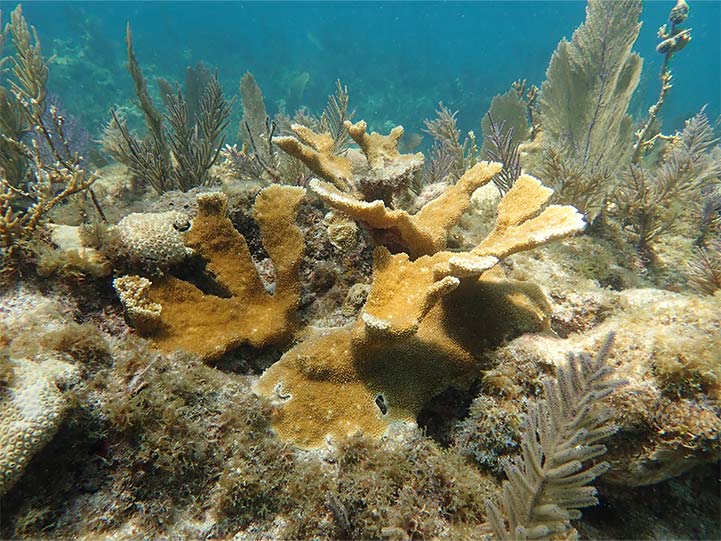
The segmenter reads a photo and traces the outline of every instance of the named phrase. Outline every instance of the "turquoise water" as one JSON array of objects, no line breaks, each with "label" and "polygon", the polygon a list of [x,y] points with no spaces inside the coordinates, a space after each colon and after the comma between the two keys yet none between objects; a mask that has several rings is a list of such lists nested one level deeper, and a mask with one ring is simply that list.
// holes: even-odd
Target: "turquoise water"
[{"label": "turquoise water", "polygon": [[[556,43],[571,34],[584,19],[585,2],[317,2],[311,3],[289,2],[28,2],[24,7],[27,18],[38,30],[45,54],[57,55],[51,70],[51,87],[72,114],[79,116],[92,134],[97,134],[111,107],[127,105],[134,96],[125,64],[124,32],[127,20],[132,24],[136,53],[149,81],[159,76],[182,82],[185,67],[200,61],[217,69],[227,95],[237,94],[238,82],[244,71],[252,71],[264,92],[270,114],[304,105],[317,112],[322,108],[338,77],[348,86],[356,118],[366,118],[375,129],[384,129],[393,124],[404,124],[408,133],[422,129],[422,119],[432,117],[439,101],[458,111],[460,128],[477,130],[493,95],[506,91],[514,80],[523,78],[540,85]],[[675,82],[664,107],[664,129],[674,130],[707,103],[710,119],[719,117],[721,98],[721,3],[693,1],[687,25],[693,29],[693,42],[671,62]],[[642,13],[643,27],[634,49],[645,59],[643,74],[631,111],[640,119],[658,94],[658,74],[663,57],[655,51],[657,29],[666,19],[673,1],[646,2]],[[0,6],[6,15],[17,3],[2,1]]]}]

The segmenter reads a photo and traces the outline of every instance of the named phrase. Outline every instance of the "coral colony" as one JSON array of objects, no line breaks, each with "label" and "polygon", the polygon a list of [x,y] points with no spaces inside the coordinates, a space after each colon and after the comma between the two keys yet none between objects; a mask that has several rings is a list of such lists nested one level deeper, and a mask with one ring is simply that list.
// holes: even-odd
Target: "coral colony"
[{"label": "coral colony", "polygon": [[[437,116],[423,124],[433,142],[422,152],[401,127],[355,119],[348,88],[340,82],[318,117],[305,108],[270,116],[260,86],[250,72],[240,78],[241,121],[229,131],[235,98],[225,98],[217,73],[200,64],[187,69],[183,87],[161,78],[153,88],[126,26],[127,63],[135,93],[135,111],[116,107],[106,119],[100,149],[91,150],[87,134],[47,91],[52,64],[18,5],[0,35],[0,261],[0,534],[3,538],[416,539],[716,538],[721,531],[717,492],[721,413],[721,146],[704,108],[674,133],[662,134],[659,118],[672,87],[671,69],[692,47],[688,4],[678,0],[661,30],[656,54],[663,55],[658,99],[641,119],[629,114],[644,68],[636,43],[641,23],[641,0],[588,0],[585,22],[557,46],[540,87],[521,79],[491,101],[478,138],[457,128],[456,113],[440,103]],[[602,498],[604,513],[592,511]]]}]

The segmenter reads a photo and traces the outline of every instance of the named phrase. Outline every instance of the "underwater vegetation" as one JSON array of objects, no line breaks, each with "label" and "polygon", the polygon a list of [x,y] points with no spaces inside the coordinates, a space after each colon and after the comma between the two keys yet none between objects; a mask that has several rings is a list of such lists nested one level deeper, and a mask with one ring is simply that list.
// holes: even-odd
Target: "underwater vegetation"
[{"label": "underwater vegetation", "polygon": [[136,109],[113,108],[96,149],[48,89],[52,60],[43,55],[39,35],[16,6],[0,34],[0,530],[2,538],[429,539],[718,538],[721,534],[718,487],[721,455],[721,148],[715,123],[703,107],[671,135],[661,132],[663,107],[672,89],[672,68],[693,53],[691,10],[684,0],[671,5],[654,54],[663,55],[657,99],[643,117],[635,117],[631,105],[645,69],[637,45],[642,7],[640,0],[588,0],[585,21],[552,53],[544,81],[515,80],[479,116],[479,132],[462,133],[455,112],[439,102],[436,117],[422,122],[430,146],[391,121],[375,132],[340,79],[319,115],[307,108],[270,113],[260,86],[250,71],[239,75],[239,123],[230,129],[236,97],[225,98],[219,72],[200,63],[187,68],[183,84],[151,78],[127,24],[125,44]]},{"label": "underwater vegetation", "polygon": [[11,13],[11,19],[0,35],[0,51],[9,37],[17,52],[8,59],[10,75],[0,91],[0,121],[2,129],[0,144],[0,166],[2,189],[0,196],[0,236],[4,259],[13,257],[36,232],[50,211],[73,195],[90,193],[90,187],[97,177],[84,171],[79,153],[73,151],[65,136],[65,122],[56,105],[48,102],[49,95],[47,91],[48,63],[43,57],[36,32],[28,27],[20,8]]}]

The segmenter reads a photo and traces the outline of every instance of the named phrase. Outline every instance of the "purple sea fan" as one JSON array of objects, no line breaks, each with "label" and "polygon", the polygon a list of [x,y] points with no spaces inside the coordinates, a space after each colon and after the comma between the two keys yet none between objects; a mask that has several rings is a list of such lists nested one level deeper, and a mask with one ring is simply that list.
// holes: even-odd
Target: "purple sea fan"
[{"label": "purple sea fan", "polygon": [[37,144],[38,153],[43,163],[50,164],[60,160],[73,163],[77,154],[77,163],[83,168],[87,168],[87,158],[91,142],[89,133],[80,123],[77,118],[68,113],[57,96],[48,93],[45,111],[42,116],[42,123],[49,137],[53,142],[52,149],[45,135],[37,132],[32,132],[30,140],[31,145]]}]

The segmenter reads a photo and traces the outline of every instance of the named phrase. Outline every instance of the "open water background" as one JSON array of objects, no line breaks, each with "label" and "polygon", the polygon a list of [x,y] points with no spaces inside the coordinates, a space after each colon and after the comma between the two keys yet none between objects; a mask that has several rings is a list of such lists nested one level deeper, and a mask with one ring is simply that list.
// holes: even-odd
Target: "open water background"
[{"label": "open water background", "polygon": [[[245,71],[252,71],[265,94],[268,112],[291,111],[304,104],[318,114],[339,78],[348,86],[356,119],[366,118],[375,130],[403,123],[408,133],[421,130],[423,118],[433,117],[439,100],[458,113],[461,130],[477,130],[493,96],[507,90],[515,79],[523,78],[540,85],[552,53],[561,38],[568,38],[585,17],[585,2],[567,1],[455,2],[36,2],[24,3],[24,14],[39,32],[45,55],[56,55],[51,71],[51,88],[71,114],[78,116],[91,134],[98,135],[111,107],[131,108],[132,82],[126,69],[125,24],[131,22],[136,53],[153,92],[156,76],[183,81],[185,67],[201,61],[217,70],[228,95],[237,94],[238,82]],[[721,2],[688,0],[692,10],[686,25],[693,28],[693,41],[671,61],[675,84],[664,107],[664,130],[681,128],[685,120],[706,104],[713,121],[721,114]],[[644,2],[643,25],[635,50],[644,58],[644,74],[631,108],[638,118],[657,97],[662,56],[655,52],[657,28],[665,22],[674,0]],[[4,21],[17,2],[0,1]]]}]

